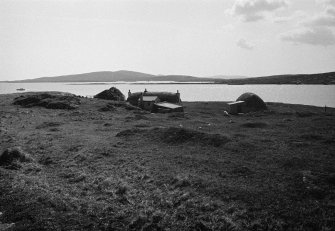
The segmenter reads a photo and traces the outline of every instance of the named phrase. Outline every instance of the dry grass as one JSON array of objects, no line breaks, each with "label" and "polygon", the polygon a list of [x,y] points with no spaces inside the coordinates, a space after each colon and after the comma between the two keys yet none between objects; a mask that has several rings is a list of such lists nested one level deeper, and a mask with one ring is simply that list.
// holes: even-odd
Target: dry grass
[{"label": "dry grass", "polygon": [[[226,103],[185,103],[185,114],[149,114],[121,103],[113,103],[103,100],[81,98],[78,108],[73,110],[49,109],[37,107],[25,108],[12,104],[15,95],[1,95],[0,112],[1,146],[5,148],[21,146],[35,161],[19,163],[21,168],[9,169],[0,165],[0,211],[4,213],[0,218],[0,222],[7,224],[14,223],[11,230],[331,230],[335,225],[334,213],[335,191],[335,154],[334,109],[329,109],[325,115],[322,108],[270,103],[268,111],[235,116],[225,117],[223,112],[228,109]],[[100,111],[105,107],[112,109]]]}]

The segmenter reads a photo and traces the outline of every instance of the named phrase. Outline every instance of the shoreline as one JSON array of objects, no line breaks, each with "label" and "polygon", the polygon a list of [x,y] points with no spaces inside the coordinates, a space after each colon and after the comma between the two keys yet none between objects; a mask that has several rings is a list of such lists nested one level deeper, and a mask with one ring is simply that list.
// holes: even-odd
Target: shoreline
[{"label": "shoreline", "polygon": [[[72,93],[68,92],[54,91],[26,91],[24,92],[17,92],[0,94],[0,96],[11,95],[18,95],[31,94],[48,93],[52,93],[71,94],[81,98],[86,98],[93,99],[93,96],[90,97],[86,96],[76,95]],[[335,109],[335,105],[334,107],[329,106],[325,105],[325,106],[320,106],[303,104],[291,103],[277,102],[273,102],[269,101],[271,102],[266,102],[264,103],[283,105],[302,106],[311,107],[322,108],[324,109],[326,107],[330,109]],[[235,102],[233,101],[182,101],[182,103],[222,103],[226,104],[230,102]]]}]

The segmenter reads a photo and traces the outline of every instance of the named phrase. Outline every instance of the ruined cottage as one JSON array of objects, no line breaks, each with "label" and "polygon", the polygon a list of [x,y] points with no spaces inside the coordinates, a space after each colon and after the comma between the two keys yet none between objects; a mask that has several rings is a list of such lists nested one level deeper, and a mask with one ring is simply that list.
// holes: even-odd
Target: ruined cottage
[{"label": "ruined cottage", "polygon": [[183,112],[183,108],[181,100],[179,90],[175,93],[167,92],[150,92],[145,89],[145,91],[132,93],[131,93],[129,89],[128,95],[127,102],[135,106],[137,106],[145,110],[152,112]]}]

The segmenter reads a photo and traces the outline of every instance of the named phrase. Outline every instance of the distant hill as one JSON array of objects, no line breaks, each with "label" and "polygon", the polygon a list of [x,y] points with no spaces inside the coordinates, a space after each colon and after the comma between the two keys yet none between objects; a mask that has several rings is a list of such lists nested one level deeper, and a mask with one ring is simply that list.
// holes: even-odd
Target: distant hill
[{"label": "distant hill", "polygon": [[218,79],[203,78],[191,76],[181,75],[153,75],[139,72],[120,70],[122,71],[114,71],[116,72],[109,71],[95,72],[79,74],[69,75],[50,77],[44,77],[32,79],[19,80],[13,82],[107,82],[124,81],[128,82],[137,81],[165,81],[188,82],[202,82],[215,81]]},{"label": "distant hill", "polygon": [[150,79],[150,81],[168,81],[185,82],[205,82],[212,81],[216,81],[219,79],[208,78],[198,77],[183,75],[164,75],[162,76],[156,76]]},{"label": "distant hill", "polygon": [[309,74],[286,75],[279,75],[260,77],[237,79],[222,80],[217,82],[228,84],[234,84],[238,85],[243,84],[335,84],[335,72],[327,72],[329,73]]},{"label": "distant hill", "polygon": [[335,84],[335,72],[322,73],[316,74],[279,75],[258,77],[248,77],[248,78],[241,76],[213,76],[212,78],[206,77],[199,77],[183,75],[154,75],[138,72],[122,70],[113,72],[111,71],[94,72],[81,74],[68,75],[52,77],[45,77],[15,81],[13,82],[105,82],[124,81],[128,82],[141,81],[164,81],[187,82],[209,82],[211,81],[218,84],[229,84],[233,85],[250,84]]},{"label": "distant hill", "polygon": [[249,77],[238,75],[217,75],[208,77],[205,78],[218,79],[238,79],[247,78]]},{"label": "distant hill", "polygon": [[114,71],[116,72],[108,71],[94,72],[88,73],[69,75],[60,76],[52,77],[43,77],[34,79],[30,79],[15,81],[16,82],[103,82],[126,81],[145,81],[154,77],[156,77],[153,75],[131,71],[126,71],[123,70],[119,71]]}]

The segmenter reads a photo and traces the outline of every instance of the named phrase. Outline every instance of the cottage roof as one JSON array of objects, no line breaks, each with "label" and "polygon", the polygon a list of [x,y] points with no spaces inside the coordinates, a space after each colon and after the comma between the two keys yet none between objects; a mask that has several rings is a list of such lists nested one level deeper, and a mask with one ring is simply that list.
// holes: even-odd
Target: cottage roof
[{"label": "cottage roof", "polygon": [[149,102],[153,101],[156,101],[158,97],[159,96],[143,96],[143,101],[151,101]]},{"label": "cottage roof", "polygon": [[180,99],[177,93],[165,92],[145,92],[147,93],[139,92],[134,92],[136,93],[131,93],[128,97],[127,101],[136,106],[142,94],[144,94],[144,96],[157,96],[161,102],[166,101],[172,103],[179,103],[180,101]]},{"label": "cottage roof", "polygon": [[159,102],[161,103],[157,103],[154,105],[161,107],[163,107],[171,109],[181,108],[182,106],[176,104],[165,102]]},{"label": "cottage roof", "polygon": [[228,103],[228,105],[242,104],[246,103],[243,101],[236,101]]}]

